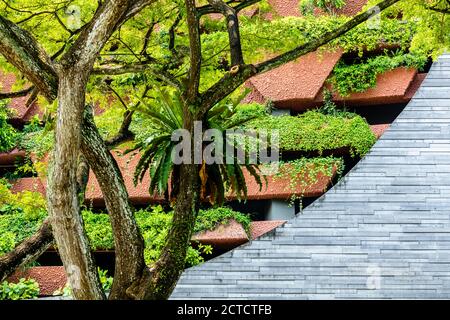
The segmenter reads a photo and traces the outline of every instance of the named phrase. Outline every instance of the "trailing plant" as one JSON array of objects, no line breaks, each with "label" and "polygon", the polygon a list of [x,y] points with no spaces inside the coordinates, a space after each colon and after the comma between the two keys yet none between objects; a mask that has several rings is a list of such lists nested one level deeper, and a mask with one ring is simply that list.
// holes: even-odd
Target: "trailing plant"
[{"label": "trailing plant", "polygon": [[362,156],[366,154],[375,142],[376,138],[365,119],[356,115],[351,118],[328,115],[315,111],[309,111],[298,116],[280,116],[278,117],[270,116],[252,121],[248,126],[250,128],[261,128],[271,130],[278,130],[280,138],[280,150],[285,151],[317,152],[321,154],[325,151],[331,151],[340,148],[349,147],[352,156]]},{"label": "trailing plant", "polygon": [[[281,163],[278,173],[273,178],[286,180],[284,179],[288,178],[289,182],[285,187],[286,190],[292,193],[291,202],[303,198],[303,192],[308,190],[308,186],[313,185],[319,181],[319,177],[331,178],[334,174],[338,177],[340,177],[344,169],[344,162],[342,158],[330,157],[319,157],[317,158],[302,158],[291,161]],[[302,191],[302,193],[298,193],[298,189]]]},{"label": "trailing plant", "polygon": [[17,143],[18,134],[14,127],[7,122],[9,118],[6,107],[6,103],[2,100],[0,100],[0,152],[7,152],[11,150]]},{"label": "trailing plant", "polygon": [[14,300],[31,299],[35,299],[39,294],[39,285],[35,280],[31,279],[27,279],[21,278],[18,283],[9,283],[6,281],[0,284],[0,300]]},{"label": "trailing plant", "polygon": [[341,9],[346,4],[346,0],[301,0],[299,3],[300,12],[305,15],[306,14],[310,14],[314,13],[314,9],[317,8],[321,9],[328,13],[332,13],[337,9]]},{"label": "trailing plant", "polygon": [[345,108],[340,108],[336,105],[332,99],[333,99],[333,95],[331,91],[327,89],[325,89],[323,95],[324,99],[324,103],[323,104],[317,111],[323,114],[338,117],[349,118],[349,119],[353,118],[358,115],[357,114],[352,112],[346,111],[348,110],[344,107]]},{"label": "trailing plant", "polygon": [[347,64],[341,60],[334,68],[332,77],[330,79],[334,89],[338,91],[342,97],[347,96],[354,92],[363,92],[376,86],[377,76],[383,73],[399,67],[422,69],[427,62],[427,56],[423,55],[408,53],[398,51],[391,55],[387,53],[383,55],[365,59],[360,62],[352,64]]}]

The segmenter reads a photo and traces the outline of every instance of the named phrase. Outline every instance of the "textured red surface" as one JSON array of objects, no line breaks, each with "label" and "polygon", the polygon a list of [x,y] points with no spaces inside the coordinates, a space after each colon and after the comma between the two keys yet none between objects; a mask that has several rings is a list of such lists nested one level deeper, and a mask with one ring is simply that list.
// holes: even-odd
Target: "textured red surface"
[{"label": "textured red surface", "polygon": [[14,193],[20,192],[25,190],[29,191],[38,192],[45,194],[45,189],[43,184],[39,178],[31,177],[29,178],[21,178],[14,181],[13,180],[11,191]]},{"label": "textured red surface", "polygon": [[33,267],[28,269],[24,271],[18,271],[8,278],[8,281],[14,283],[18,282],[20,278],[30,278],[35,280],[39,284],[40,292],[39,296],[51,296],[56,290],[60,290],[66,285],[67,279],[64,267],[60,266],[45,266],[41,267]]},{"label": "textured red surface", "polygon": [[244,243],[248,241],[248,237],[246,233],[241,224],[232,219],[228,224],[222,224],[217,226],[214,230],[210,230],[206,231],[196,234],[192,237],[192,240],[201,242],[203,244],[207,244],[222,248],[230,247],[239,245]]},{"label": "textured red surface", "polygon": [[368,89],[368,90],[362,93],[354,93],[347,97],[342,97],[337,94],[333,97],[337,102],[344,101],[348,105],[354,106],[355,105],[376,105],[385,104],[404,103],[410,100],[406,96],[408,90],[416,76],[417,70],[413,69],[409,69],[401,67],[387,72],[378,76],[376,87]]},{"label": "textured red surface", "polygon": [[[28,108],[25,106],[29,96],[21,97],[12,99],[8,105],[9,108],[13,110],[13,114],[12,118],[13,120],[26,121],[30,119],[37,114],[41,114],[38,107],[36,103],[34,103]],[[15,75],[11,73],[9,74],[4,74],[0,72],[0,92],[14,92],[13,87],[17,80]]]},{"label": "textured red surface", "polygon": [[273,220],[271,221],[254,221],[251,223],[250,230],[251,235],[252,239],[255,239],[265,234],[282,225],[287,221],[281,220]]},{"label": "textured red surface", "polygon": [[377,139],[381,137],[388,128],[389,128],[390,124],[379,124],[375,125],[370,125],[370,127],[373,133],[376,135]]},{"label": "textured red surface", "polygon": [[[255,77],[249,80],[249,84],[255,88],[264,98],[264,100],[271,99],[277,107],[284,108],[306,106],[314,101],[334,67],[343,54],[341,50],[334,52],[327,52],[321,53],[313,52],[301,57],[295,61],[284,65],[268,72]],[[260,96],[256,95],[256,102],[260,102]]]},{"label": "textured red surface", "polygon": [[[131,153],[124,156],[122,151],[114,150],[112,153],[117,162],[120,169],[123,175],[124,182],[129,194],[130,201],[134,204],[138,205],[140,204],[144,205],[150,202],[158,202],[163,200],[163,198],[157,195],[153,197],[150,196],[148,191],[150,183],[149,175],[146,174],[142,182],[138,183],[136,187],[134,184],[133,179],[135,168],[140,158],[140,155]],[[96,207],[104,204],[103,196],[99,185],[93,173],[91,171],[86,192],[86,199],[89,203],[92,202]]]},{"label": "textured red surface", "polygon": [[[315,183],[305,186],[299,184],[293,188],[290,187],[291,178],[287,177],[267,176],[267,186],[264,182],[261,192],[257,183],[253,177],[246,171],[244,171],[244,175],[247,182],[248,195],[247,200],[272,200],[270,199],[288,200],[293,195],[302,195],[305,197],[314,197],[322,195],[330,184],[335,174],[335,167],[333,173],[333,177],[328,177],[319,172]],[[234,199],[234,195],[227,198],[230,199]]]},{"label": "textured red surface", "polygon": [[416,92],[419,88],[422,83],[425,79],[427,75],[426,73],[417,73],[413,81],[407,91],[405,95],[405,98],[409,100],[408,101],[414,96]]},{"label": "textured red surface", "polygon": [[25,152],[17,149],[17,148],[9,152],[0,153],[0,165],[13,165],[17,162],[16,161],[23,159],[25,156]]},{"label": "textured red surface", "polygon": [[[299,185],[293,189],[289,186],[290,178],[275,177],[267,176],[267,186],[264,184],[261,192],[258,185],[252,176],[244,169],[244,175],[247,182],[248,194],[248,200],[280,199],[285,200],[289,199],[294,194],[306,197],[313,197],[321,195],[331,183],[332,178],[319,174],[315,183],[308,186],[303,186]],[[148,192],[150,181],[147,173],[142,182],[134,187],[133,178],[134,170],[141,155],[135,155],[131,154],[125,155],[119,155],[122,153],[113,151],[113,156],[117,161],[124,178],[125,184],[129,193],[131,203],[138,205],[147,205],[151,203],[160,202],[164,200],[160,195],[150,196]],[[99,184],[91,171],[86,193],[86,201],[95,206],[104,206],[103,196]],[[39,178],[26,178],[15,181],[13,187],[16,192],[24,190],[28,190],[35,185],[30,182],[39,181]],[[36,190],[44,192],[45,186],[45,180],[40,185],[44,186]],[[227,200],[232,200],[236,198],[234,195],[229,195]]]}]

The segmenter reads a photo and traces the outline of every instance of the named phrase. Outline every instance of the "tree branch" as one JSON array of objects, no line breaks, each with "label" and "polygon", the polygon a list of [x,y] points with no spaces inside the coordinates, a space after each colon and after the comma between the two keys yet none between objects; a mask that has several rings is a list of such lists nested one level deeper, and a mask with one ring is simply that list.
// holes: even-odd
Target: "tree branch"
[{"label": "tree branch", "polygon": [[34,86],[29,87],[29,88],[14,92],[4,93],[0,93],[0,100],[7,99],[16,98],[26,96],[31,92],[33,91],[34,87]]},{"label": "tree branch", "polygon": [[167,83],[167,84],[172,86],[180,90],[181,88],[181,83],[174,77],[168,72],[158,70],[150,65],[153,62],[147,61],[143,62],[123,65],[123,66],[110,67],[94,68],[91,74],[94,75],[119,75],[129,73],[137,73],[146,72],[152,75],[156,78]]},{"label": "tree branch", "polygon": [[27,31],[22,29],[12,22],[0,16],[0,53],[12,64],[27,77],[42,94],[50,101],[54,100],[57,95],[57,76],[50,58]]},{"label": "tree branch", "polygon": [[195,4],[195,0],[186,0],[187,18],[187,23],[189,30],[190,56],[190,65],[186,95],[187,101],[192,104],[197,97],[200,80],[201,66],[202,60],[201,45],[199,27],[199,18],[198,18]]},{"label": "tree branch", "polygon": [[[271,70],[286,63],[294,60],[301,56],[314,51],[326,44],[334,40],[372,17],[375,12],[380,12],[398,2],[400,0],[385,0],[378,3],[379,4],[356,16],[336,29],[326,33],[319,38],[306,43],[295,48],[287,52],[265,61],[254,66],[250,65],[241,66],[236,72],[229,72],[215,84],[202,94],[202,107],[201,114],[205,114],[209,109],[225,97],[231,93],[251,77]],[[380,9],[375,11],[374,8]]]},{"label": "tree branch", "polygon": [[[246,8],[261,1],[262,0],[249,0],[238,2],[240,1],[231,0],[233,1],[228,1],[224,2],[228,5],[231,5],[232,3],[239,2],[239,4],[231,7],[238,13],[245,8]],[[207,14],[217,13],[221,13],[221,11],[215,8],[210,4],[209,5],[205,5],[197,8],[197,10],[199,17],[200,17]]]},{"label": "tree branch", "polygon": [[239,22],[236,10],[221,0],[208,0],[211,6],[222,14],[226,19],[227,28],[229,37],[229,41],[231,56],[231,65],[234,66],[239,65],[243,65],[244,61],[242,52],[240,35],[239,26]]},{"label": "tree branch", "polygon": [[14,248],[14,250],[0,257],[0,283],[10,276],[19,268],[32,262],[48,249],[53,242],[53,237],[51,227],[50,220],[47,218],[35,234],[22,242]]}]

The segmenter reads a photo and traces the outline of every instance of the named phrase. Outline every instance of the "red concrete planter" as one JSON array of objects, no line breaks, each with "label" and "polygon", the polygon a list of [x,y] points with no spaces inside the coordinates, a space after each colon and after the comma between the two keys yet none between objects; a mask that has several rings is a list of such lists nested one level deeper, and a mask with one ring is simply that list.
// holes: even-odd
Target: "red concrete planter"
[{"label": "red concrete planter", "polygon": [[203,244],[207,244],[211,245],[215,248],[224,249],[230,249],[246,243],[250,240],[255,239],[273,230],[286,222],[285,220],[262,221],[252,221],[250,227],[250,231],[251,239],[247,234],[241,225],[233,219],[227,224],[218,226],[213,230],[203,232],[195,234],[191,240],[198,241]]},{"label": "red concrete planter", "polygon": [[337,102],[345,102],[346,105],[350,106],[375,105],[386,104],[405,103],[410,100],[407,96],[408,90],[417,76],[417,69],[409,69],[401,67],[387,72],[378,76],[376,87],[368,89],[367,91],[360,93],[353,93],[347,97],[342,97],[336,93],[333,99]]},{"label": "red concrete planter", "polygon": [[[248,186],[248,200],[259,200],[272,199],[287,200],[294,194],[306,197],[313,197],[321,195],[328,187],[335,175],[335,168],[332,177],[327,177],[321,174],[317,178],[317,182],[311,185],[299,187],[293,191],[286,187],[290,182],[282,178],[267,177],[268,183],[267,187],[263,185],[263,189],[259,192],[259,187],[252,176],[244,169],[245,178]],[[159,195],[150,196],[148,192],[150,181],[148,175],[145,176],[143,181],[134,187],[133,178],[134,169],[139,159],[139,155],[134,156],[130,155],[122,156],[114,155],[122,172],[129,195],[131,203],[135,205],[147,205],[151,203],[158,203],[164,201],[163,197]],[[104,199],[99,184],[91,171],[89,182],[86,191],[86,202],[98,207],[104,206]],[[25,190],[37,191],[44,194],[46,186],[44,181],[37,178],[24,178],[14,181],[13,186],[14,192],[19,192]],[[235,200],[237,196],[229,195],[227,200]]]},{"label": "red concrete planter", "polygon": [[313,52],[301,57],[295,61],[286,64],[264,74],[255,77],[248,81],[248,85],[257,91],[247,98],[248,101],[262,102],[269,99],[279,108],[292,108],[296,110],[303,110],[310,106],[320,92],[326,80],[341,57],[343,52],[339,50],[335,52],[322,52],[324,53]]},{"label": "red concrete planter", "polygon": [[30,278],[35,280],[39,284],[40,292],[39,296],[51,296],[55,291],[60,290],[66,285],[67,279],[64,267],[60,266],[44,266],[40,267],[34,267],[27,269],[23,271],[18,271],[11,276],[7,280],[14,283],[18,282],[20,278]]},{"label": "red concrete planter", "polygon": [[[247,183],[247,200],[289,200],[293,195],[307,197],[315,197],[323,194],[331,183],[337,172],[337,168],[333,167],[331,177],[326,176],[322,173],[319,173],[316,178],[314,183],[307,185],[298,185],[293,188],[290,187],[291,178],[282,176],[267,176],[267,186],[263,181],[263,186],[261,190],[254,178],[246,171],[243,172]],[[236,196],[232,195],[228,195],[227,200],[234,200]]]},{"label": "red concrete planter", "polygon": [[9,152],[4,152],[0,153],[0,165],[13,165],[18,161],[22,160],[25,156],[25,151],[19,150],[16,148]]}]

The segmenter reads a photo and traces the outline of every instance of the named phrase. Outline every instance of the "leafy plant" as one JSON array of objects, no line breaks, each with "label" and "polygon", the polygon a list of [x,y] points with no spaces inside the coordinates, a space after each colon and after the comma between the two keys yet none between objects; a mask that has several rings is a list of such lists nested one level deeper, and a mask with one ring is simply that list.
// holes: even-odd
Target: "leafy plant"
[{"label": "leafy plant", "polygon": [[113,281],[113,278],[108,276],[108,272],[107,270],[103,270],[99,268],[98,267],[98,272],[100,280],[103,290],[107,292],[111,290],[112,285]]},{"label": "leafy plant", "polygon": [[331,91],[326,89],[325,89],[323,94],[324,98],[324,102],[323,104],[317,111],[323,114],[332,116],[337,117],[349,118],[349,119],[353,118],[358,115],[355,113],[349,112],[345,107],[341,109],[336,105],[332,99],[333,99],[333,95]]},{"label": "leafy plant", "polygon": [[308,187],[318,182],[319,177],[323,177],[332,178],[334,173],[338,177],[340,177],[344,168],[344,162],[341,158],[331,157],[320,157],[316,158],[303,158],[281,163],[278,173],[275,175],[275,179],[283,179],[288,178],[289,182],[285,187],[286,190],[292,193],[291,202],[297,199],[303,199],[303,193],[298,193],[298,190],[307,191]]},{"label": "leafy plant", "polygon": [[367,153],[375,142],[376,138],[365,119],[356,115],[350,118],[339,116],[328,115],[315,111],[309,111],[298,116],[278,116],[280,117],[269,116],[252,121],[248,126],[250,128],[260,128],[278,130],[280,135],[280,150],[285,151],[317,152],[321,154],[325,151],[332,151],[339,148],[348,147],[353,156],[362,156]]},{"label": "leafy plant", "polygon": [[250,232],[250,228],[251,220],[249,216],[232,210],[232,209],[225,207],[219,207],[206,210],[201,210],[199,211],[194,229],[195,233],[207,230],[212,230],[220,224],[228,224],[230,220],[234,220],[241,224],[244,229],[249,236]]},{"label": "leafy plant", "polygon": [[314,8],[319,8],[323,10],[328,13],[332,13],[334,10],[342,8],[346,3],[346,0],[301,0],[299,4],[300,12],[303,14],[311,14],[314,12]]},{"label": "leafy plant", "polygon": [[336,65],[333,71],[333,74],[330,80],[336,90],[344,97],[349,95],[353,92],[363,92],[370,88],[376,87],[377,75],[399,67],[422,69],[425,65],[427,61],[427,55],[420,55],[398,51],[392,55],[386,54],[367,59],[355,64],[346,64],[345,62],[341,61]]},{"label": "leafy plant", "polygon": [[[166,213],[161,206],[155,206],[145,210],[141,209],[135,213],[136,219],[144,238],[145,244],[145,249],[144,253],[146,263],[151,264],[157,260],[165,243],[166,237],[171,225],[172,219],[172,212]],[[37,230],[47,214],[41,212],[40,215],[34,217],[29,215],[24,214],[23,210],[16,210],[15,212],[5,215],[0,215],[0,255],[8,252],[22,240],[29,237]],[[88,210],[82,212],[86,232],[89,239],[92,250],[114,250],[114,242],[109,215],[101,213],[94,213]],[[250,221],[248,216],[232,210],[228,208],[212,208],[214,209],[201,210],[195,225],[194,232],[198,232],[212,229],[218,224],[226,224],[230,219],[234,219],[238,222],[241,223],[245,230],[249,231]],[[203,262],[203,255],[211,253],[212,247],[205,245],[198,245],[195,247],[189,247],[186,262],[187,266],[191,266]]]},{"label": "leafy plant", "polygon": [[0,300],[13,300],[32,299],[36,298],[39,294],[39,285],[35,280],[31,279],[27,279],[21,278],[18,283],[9,283],[6,281],[0,284]]},{"label": "leafy plant", "polygon": [[[171,92],[163,90],[156,93],[152,104],[143,103],[143,107],[139,109],[141,113],[152,119],[154,124],[153,131],[144,141],[140,142],[131,150],[127,151],[139,150],[142,154],[141,158],[135,169],[135,183],[142,180],[146,173],[149,172],[151,182],[149,189],[150,194],[157,192],[164,195],[168,189],[170,177],[173,196],[177,193],[178,187],[179,165],[175,165],[172,158],[177,141],[172,141],[173,133],[183,128],[183,111],[181,98],[178,92]],[[245,167],[255,179],[259,185],[262,185],[257,166],[249,163],[248,158],[244,164],[239,164],[236,158],[233,163],[221,163],[208,164],[204,162],[199,168],[199,176],[201,180],[201,198],[213,204],[223,205],[225,192],[230,189],[235,192],[238,199],[245,198],[247,193],[247,189],[241,165]],[[225,138],[225,131],[241,126],[253,119],[257,118],[259,114],[252,114],[244,110],[237,112],[235,108],[246,94],[239,97],[236,101],[230,100],[219,103],[206,114],[203,122],[206,127],[202,130],[216,129],[220,132],[221,136],[227,147],[231,147],[235,154],[238,147]],[[223,151],[225,146],[219,147],[219,142],[214,139],[214,144]],[[207,146],[203,145],[202,150]]]},{"label": "leafy plant", "polygon": [[0,152],[5,152],[9,151],[16,145],[18,136],[17,132],[8,122],[9,117],[6,108],[6,103],[0,99]]}]

